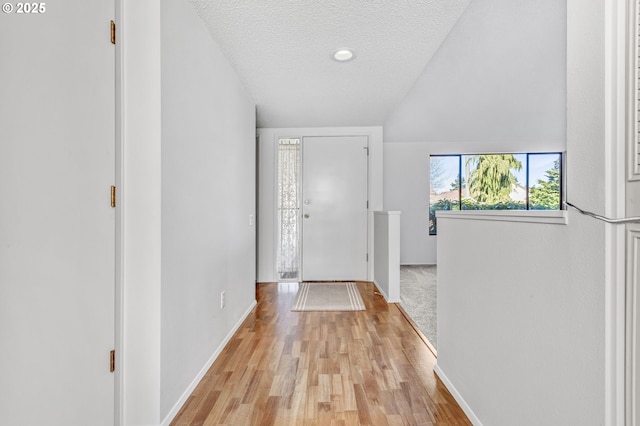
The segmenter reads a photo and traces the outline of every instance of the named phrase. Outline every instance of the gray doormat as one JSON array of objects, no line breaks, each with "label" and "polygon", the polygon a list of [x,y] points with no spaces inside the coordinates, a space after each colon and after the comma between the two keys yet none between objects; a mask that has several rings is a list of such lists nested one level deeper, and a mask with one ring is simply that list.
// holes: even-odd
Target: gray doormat
[{"label": "gray doormat", "polygon": [[357,287],[357,284],[353,282],[339,283],[341,282],[316,282],[310,283],[305,282],[300,283],[298,292],[291,311],[352,311],[365,310],[364,304]]}]

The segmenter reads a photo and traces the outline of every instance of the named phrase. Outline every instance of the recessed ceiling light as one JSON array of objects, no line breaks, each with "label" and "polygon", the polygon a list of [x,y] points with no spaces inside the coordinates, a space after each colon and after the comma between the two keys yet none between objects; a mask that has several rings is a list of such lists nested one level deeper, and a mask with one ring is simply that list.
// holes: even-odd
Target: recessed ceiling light
[{"label": "recessed ceiling light", "polygon": [[332,59],[338,62],[346,62],[354,59],[356,57],[355,56],[354,52],[350,49],[345,48],[341,48],[334,52],[332,56]]}]

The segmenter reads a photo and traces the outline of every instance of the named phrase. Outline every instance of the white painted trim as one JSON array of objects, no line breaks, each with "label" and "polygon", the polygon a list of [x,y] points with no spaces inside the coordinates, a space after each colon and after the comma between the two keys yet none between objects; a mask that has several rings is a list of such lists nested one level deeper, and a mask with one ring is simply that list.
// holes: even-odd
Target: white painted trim
[{"label": "white painted trim", "polygon": [[638,358],[638,303],[637,284],[639,279],[640,231],[631,230],[627,232],[627,246],[628,250],[627,259],[627,295],[626,306],[627,310],[626,319],[626,360],[625,369],[627,382],[625,391],[626,413],[626,424],[631,425],[638,425],[638,411],[634,401],[637,401],[638,377],[637,369],[638,365],[637,356]]},{"label": "white painted trim", "polygon": [[475,220],[502,221],[503,222],[519,222],[564,225],[568,224],[568,215],[566,210],[558,211],[519,210],[465,210],[461,211],[436,211],[436,218]]},{"label": "white painted trim", "polygon": [[[612,217],[625,217],[625,191],[627,152],[626,136],[627,132],[627,85],[631,84],[635,89],[635,80],[631,82],[627,81],[628,64],[627,35],[627,2],[605,2],[604,12],[605,38],[605,118],[605,170],[604,174],[605,194],[605,215]],[[625,272],[626,244],[624,226],[605,225],[605,331],[604,424],[610,426],[624,424],[625,410]]]},{"label": "white painted trim", "polygon": [[[123,243],[124,239],[124,232],[122,220],[122,203],[116,200],[115,221],[115,270],[114,313],[115,322],[114,327],[114,349],[116,353],[116,366],[121,365],[120,359],[124,353],[123,347],[124,335],[124,291],[123,287],[124,277],[123,265],[125,260]],[[116,122],[115,137],[115,180],[114,184],[120,194],[124,186],[123,177],[123,166],[124,162],[123,147],[124,134],[123,129],[123,123],[125,118],[123,77],[124,75],[122,43],[115,43],[115,116]],[[114,374],[114,426],[124,425],[123,407],[124,401],[123,369],[116,367]],[[118,29],[123,21],[123,0],[115,0],[114,20]]]},{"label": "white painted trim", "polygon": [[637,55],[638,47],[637,0],[626,0],[627,11],[626,16],[624,16],[618,22],[618,34],[620,36],[618,48],[627,55],[617,55],[623,58],[622,71],[626,65],[627,75],[621,75],[622,81],[626,81],[627,86],[629,89],[627,99],[622,98],[626,103],[627,108],[626,112],[628,125],[626,127],[627,135],[627,172],[629,181],[636,181],[640,180],[640,171],[638,165],[638,157],[640,154],[638,144],[638,132],[639,128],[638,123],[639,113],[637,109],[638,103],[637,95],[638,93],[638,62]]},{"label": "white painted trim", "polygon": [[221,343],[190,384],[182,395],[174,405],[160,425],[163,426],[169,426],[182,407],[210,368],[217,359],[223,350],[235,334],[240,328],[257,304],[256,300],[254,300],[249,307],[230,331]]},{"label": "white painted trim", "polygon": [[121,219],[121,294],[119,298],[121,326],[120,352],[117,356],[116,369],[120,369],[121,383],[118,384],[120,409],[118,416],[122,425],[156,425],[160,422],[161,367],[161,182],[161,59],[161,29],[160,2],[149,0],[138,1],[122,0],[117,30],[121,59],[121,135],[120,172],[121,186],[118,191]]},{"label": "white painted trim", "polygon": [[482,426],[481,422],[456,388],[439,366],[437,363],[434,368],[434,372],[442,382],[445,386],[465,413],[474,426]]}]

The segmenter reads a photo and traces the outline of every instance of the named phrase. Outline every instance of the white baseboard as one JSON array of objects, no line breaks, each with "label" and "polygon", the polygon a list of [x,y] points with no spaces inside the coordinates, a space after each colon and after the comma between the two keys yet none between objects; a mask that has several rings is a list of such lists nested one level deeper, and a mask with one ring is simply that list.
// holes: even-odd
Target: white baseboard
[{"label": "white baseboard", "polygon": [[229,332],[210,358],[193,380],[162,422],[160,426],[169,426],[184,404],[200,382],[206,373],[218,357],[224,348],[257,304],[255,299],[239,320]]},{"label": "white baseboard", "polygon": [[458,404],[462,409],[465,413],[474,426],[482,426],[481,422],[466,402],[462,396],[457,390],[453,384],[447,377],[441,369],[437,363],[433,370],[434,371],[454,398]]}]

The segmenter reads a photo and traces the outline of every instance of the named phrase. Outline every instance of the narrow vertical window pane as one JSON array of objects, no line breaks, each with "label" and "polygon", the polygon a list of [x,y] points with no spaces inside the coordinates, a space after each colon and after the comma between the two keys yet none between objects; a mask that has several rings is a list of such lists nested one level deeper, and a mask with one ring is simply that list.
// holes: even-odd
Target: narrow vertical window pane
[{"label": "narrow vertical window pane", "polygon": [[300,278],[300,251],[299,242],[300,238],[299,201],[300,187],[299,183],[301,154],[300,153],[300,139],[280,139],[278,144],[277,207],[278,233],[277,268],[278,277],[282,280],[295,280]]},{"label": "narrow vertical window pane", "polygon": [[560,191],[561,177],[560,173],[561,165],[561,156],[558,152],[548,154],[529,154],[529,208],[537,210],[560,210]]},{"label": "narrow vertical window pane", "polygon": [[435,212],[439,210],[460,210],[460,156],[456,155],[450,156],[430,156],[430,198],[429,221],[429,235],[436,235],[437,231],[437,226]]}]

